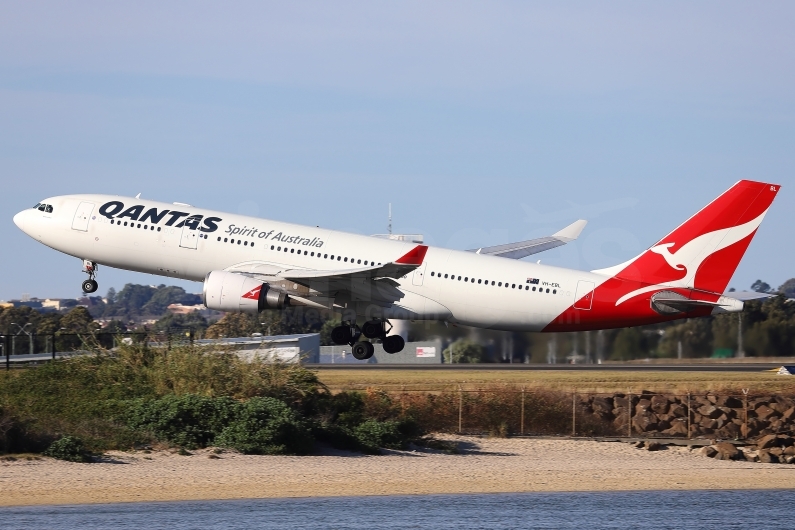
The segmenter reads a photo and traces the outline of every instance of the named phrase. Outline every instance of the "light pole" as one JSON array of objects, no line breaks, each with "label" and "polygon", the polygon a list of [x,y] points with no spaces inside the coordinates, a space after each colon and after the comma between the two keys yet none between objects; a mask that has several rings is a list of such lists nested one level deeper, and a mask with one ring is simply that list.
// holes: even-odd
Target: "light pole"
[{"label": "light pole", "polygon": [[[11,324],[17,327],[20,330],[14,335],[16,336],[22,333],[28,335],[29,339],[29,352],[31,355],[34,353],[33,336],[31,332],[25,331],[27,327],[33,324],[29,322],[22,326],[17,323],[13,322]],[[15,340],[13,344],[12,350],[15,349]]]}]

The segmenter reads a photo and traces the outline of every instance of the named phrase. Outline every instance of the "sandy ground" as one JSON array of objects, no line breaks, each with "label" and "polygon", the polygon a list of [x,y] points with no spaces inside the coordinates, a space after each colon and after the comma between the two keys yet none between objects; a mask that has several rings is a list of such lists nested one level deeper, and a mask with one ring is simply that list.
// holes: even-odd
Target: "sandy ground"
[{"label": "sandy ground", "polygon": [[289,497],[459,493],[697,489],[744,489],[795,488],[795,466],[712,460],[682,447],[672,447],[655,453],[637,449],[627,443],[574,440],[526,439],[493,439],[449,436],[444,438],[458,441],[463,452],[457,455],[428,451],[406,452],[392,451],[380,456],[366,456],[330,450],[322,456],[250,456],[225,452],[212,459],[210,450],[197,451],[191,456],[181,456],[172,452],[133,453],[111,452],[103,463],[79,464],[48,459],[0,462],[0,505],[62,504]]}]

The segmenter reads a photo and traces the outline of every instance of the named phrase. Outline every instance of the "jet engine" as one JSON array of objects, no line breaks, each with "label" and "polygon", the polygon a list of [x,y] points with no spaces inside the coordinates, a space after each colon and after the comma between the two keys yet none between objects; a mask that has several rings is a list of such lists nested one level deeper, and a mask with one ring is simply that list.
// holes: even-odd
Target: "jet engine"
[{"label": "jet engine", "polygon": [[202,298],[204,305],[210,309],[228,312],[240,312],[256,314],[265,309],[280,309],[288,305],[290,301],[289,297],[284,293],[271,288],[269,284],[242,274],[225,271],[211,271],[205,278],[203,286]]}]

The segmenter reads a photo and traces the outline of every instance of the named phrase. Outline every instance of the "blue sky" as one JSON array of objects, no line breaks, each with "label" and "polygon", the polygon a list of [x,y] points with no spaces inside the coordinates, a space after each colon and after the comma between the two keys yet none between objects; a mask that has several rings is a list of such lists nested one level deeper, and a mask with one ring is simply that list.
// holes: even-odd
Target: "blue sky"
[{"label": "blue sky", "polygon": [[[431,244],[464,249],[547,235],[581,217],[591,221],[578,242],[537,256],[547,263],[589,269],[613,265],[642,251],[739,179],[750,178],[784,186],[730,285],[745,289],[758,277],[776,286],[795,274],[791,211],[795,208],[795,33],[790,30],[795,8],[791,3],[693,2],[640,3],[636,2],[455,2],[224,2],[2,2],[0,6],[0,235],[6,259],[0,262],[0,298],[77,296],[83,275],[78,261],[37,244],[12,225],[13,214],[49,195],[85,192],[135,195],[368,234],[386,231],[387,203],[393,203],[395,231],[423,233]],[[153,276],[101,269],[100,292],[127,283],[173,283]],[[190,291],[200,291],[200,284],[182,283]]]}]

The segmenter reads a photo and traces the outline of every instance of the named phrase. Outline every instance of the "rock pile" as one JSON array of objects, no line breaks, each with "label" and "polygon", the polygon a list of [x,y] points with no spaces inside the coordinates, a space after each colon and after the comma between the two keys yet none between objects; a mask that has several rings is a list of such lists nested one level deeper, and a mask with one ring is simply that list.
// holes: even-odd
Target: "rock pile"
[{"label": "rock pile", "polygon": [[744,460],[754,462],[795,464],[795,438],[789,435],[771,434],[759,438],[755,445],[749,445],[742,447],[738,447],[728,442],[722,442],[709,446],[704,447],[699,451],[702,455],[716,459],[731,460]]},{"label": "rock pile", "polygon": [[768,435],[795,433],[795,399],[781,395],[748,397],[705,395],[677,396],[659,394],[645,391],[638,395],[629,395],[618,393],[609,396],[593,395],[582,398],[581,405],[589,419],[610,423],[618,435],[630,432],[627,422],[631,422],[631,434],[672,437],[698,437],[707,436],[724,439],[745,439]]}]

